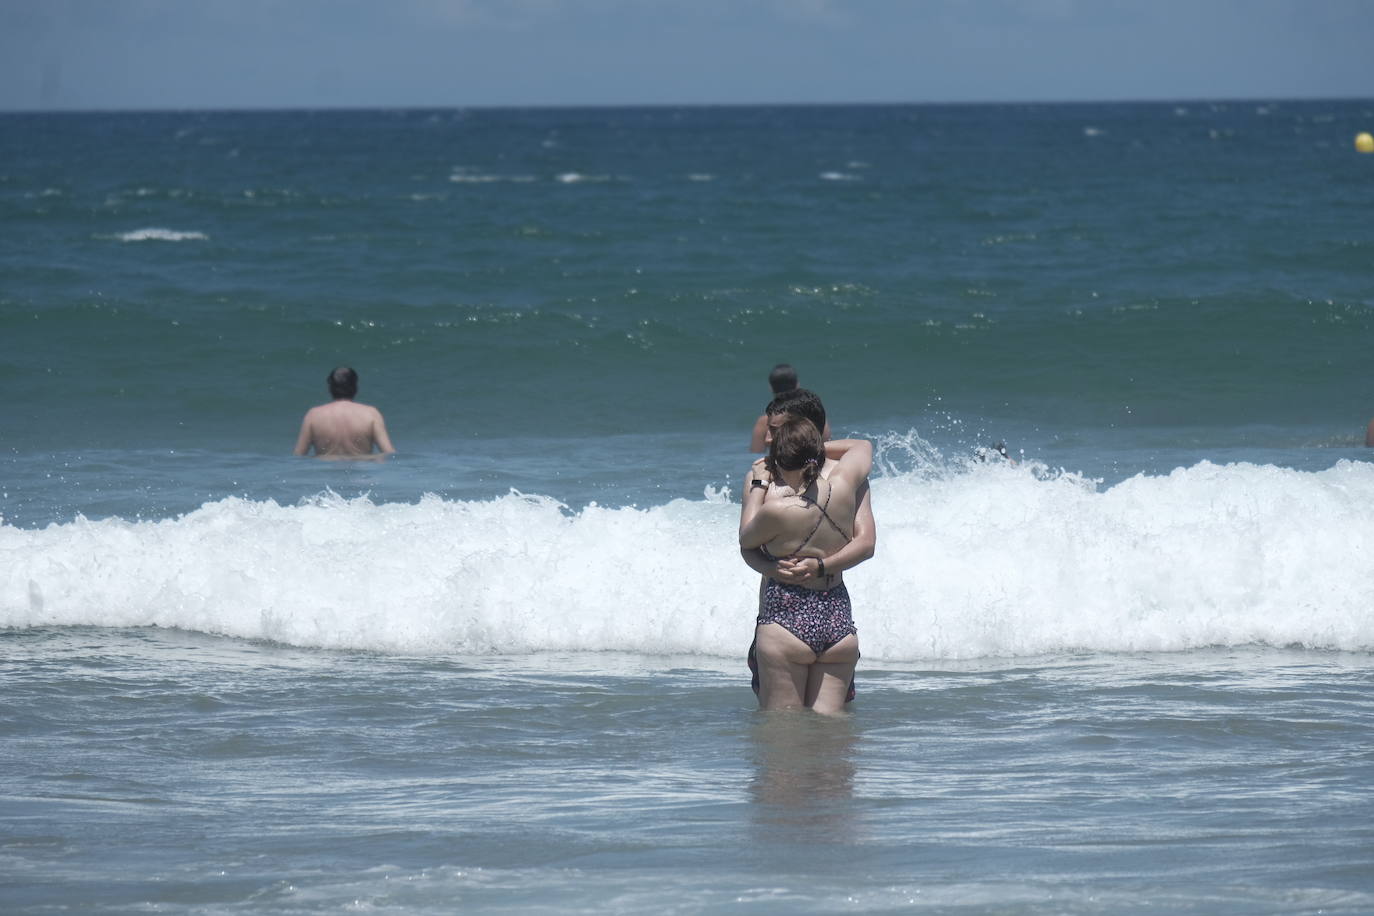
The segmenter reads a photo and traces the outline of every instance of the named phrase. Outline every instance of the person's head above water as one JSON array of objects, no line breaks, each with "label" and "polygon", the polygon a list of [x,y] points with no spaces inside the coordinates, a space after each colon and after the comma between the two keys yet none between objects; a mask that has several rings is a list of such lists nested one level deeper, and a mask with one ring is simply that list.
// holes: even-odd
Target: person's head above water
[{"label": "person's head above water", "polygon": [[780,477],[779,471],[803,471],[803,491],[814,483],[825,461],[824,447],[820,431],[810,420],[800,416],[788,415],[774,432],[766,462],[767,467],[775,479]]},{"label": "person's head above water", "polygon": [[826,412],[820,398],[812,391],[802,388],[796,388],[789,391],[777,394],[764,411],[767,415],[767,437],[769,441],[777,428],[789,417],[801,417],[807,419],[823,434],[826,427]]},{"label": "person's head above water", "polygon": [[337,367],[327,376],[327,382],[331,396],[336,400],[341,399],[351,399],[356,396],[358,383],[357,373],[351,367]]},{"label": "person's head above water", "polygon": [[796,371],[790,364],[781,363],[774,366],[769,375],[769,385],[775,395],[784,392],[793,390],[798,387],[798,379]]}]

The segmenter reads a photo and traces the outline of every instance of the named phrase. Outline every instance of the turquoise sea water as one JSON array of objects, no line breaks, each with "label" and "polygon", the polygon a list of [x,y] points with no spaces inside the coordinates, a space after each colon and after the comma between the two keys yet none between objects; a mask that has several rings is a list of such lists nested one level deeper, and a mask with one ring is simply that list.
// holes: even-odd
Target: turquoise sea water
[{"label": "turquoise sea water", "polygon": [[[521,911],[1368,912],[1374,892],[1370,813],[1374,463],[1362,435],[1372,415],[1374,157],[1355,154],[1350,139],[1374,123],[1374,101],[1174,104],[0,115],[0,663],[8,699],[0,720],[0,895],[9,911],[382,912]],[[757,583],[732,548],[749,428],[767,400],[767,368],[784,359],[826,400],[835,432],[874,438],[878,555],[848,575],[864,654],[853,714],[838,723],[757,714],[742,669]],[[339,363],[359,369],[362,399],[383,409],[400,455],[379,465],[290,458],[299,421]],[[1017,464],[976,462],[975,449],[1001,439]]]}]

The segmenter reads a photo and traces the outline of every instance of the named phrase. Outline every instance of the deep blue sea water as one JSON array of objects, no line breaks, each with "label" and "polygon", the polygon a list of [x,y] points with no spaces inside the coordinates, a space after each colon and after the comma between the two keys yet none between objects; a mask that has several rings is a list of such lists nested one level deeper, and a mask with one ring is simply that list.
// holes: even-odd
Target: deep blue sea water
[{"label": "deep blue sea water", "polygon": [[[1350,142],[1374,123],[1374,100],[1029,106],[902,106],[0,115],[0,720],[0,896],[6,911],[380,912],[524,911],[1367,912],[1373,909],[1374,453],[1362,444],[1374,401],[1367,360],[1374,337],[1374,162]],[[859,698],[842,721],[756,714],[741,664],[757,584],[732,547],[749,431],[779,360],[825,398],[835,433],[874,439],[878,555],[848,575],[863,649]],[[382,408],[400,454],[384,464],[326,463],[289,456],[300,420],[338,363],[359,369],[362,400]],[[973,460],[993,441],[1007,442],[1016,465]]]}]

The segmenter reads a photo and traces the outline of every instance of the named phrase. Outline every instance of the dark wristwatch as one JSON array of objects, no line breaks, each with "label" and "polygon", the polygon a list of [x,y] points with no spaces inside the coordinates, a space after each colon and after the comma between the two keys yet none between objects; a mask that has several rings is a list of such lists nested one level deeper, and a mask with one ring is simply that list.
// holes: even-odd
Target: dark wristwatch
[{"label": "dark wristwatch", "polygon": [[762,487],[766,488],[769,484],[763,480],[759,478],[754,478],[751,482],[751,487]]}]

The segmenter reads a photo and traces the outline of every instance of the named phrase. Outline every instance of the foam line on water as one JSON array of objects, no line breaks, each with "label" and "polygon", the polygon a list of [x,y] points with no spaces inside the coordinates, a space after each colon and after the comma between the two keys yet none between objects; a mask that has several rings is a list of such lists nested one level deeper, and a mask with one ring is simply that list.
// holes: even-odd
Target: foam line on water
[{"label": "foam line on water", "polygon": [[[575,512],[549,498],[516,493],[481,502],[426,497],[416,503],[379,503],[324,494],[293,506],[229,497],[165,521],[85,520],[30,530],[0,524],[0,626],[162,626],[308,646],[391,652],[505,654],[560,650],[737,656],[749,640],[758,583],[734,548],[738,505],[710,488],[701,498],[649,508],[592,505]],[[866,659],[972,658],[1077,651],[1176,651],[1199,647],[1255,644],[1367,651],[1374,647],[1367,597],[1373,592],[1374,465],[1343,461],[1326,471],[1305,472],[1264,465],[1202,463],[1164,476],[1137,476],[1112,487],[1040,467],[997,463],[895,471],[872,482],[880,538],[876,557],[847,575]]]}]

